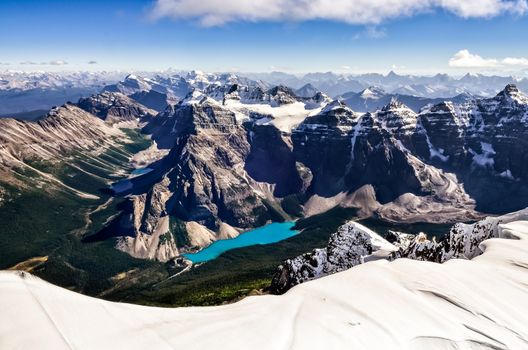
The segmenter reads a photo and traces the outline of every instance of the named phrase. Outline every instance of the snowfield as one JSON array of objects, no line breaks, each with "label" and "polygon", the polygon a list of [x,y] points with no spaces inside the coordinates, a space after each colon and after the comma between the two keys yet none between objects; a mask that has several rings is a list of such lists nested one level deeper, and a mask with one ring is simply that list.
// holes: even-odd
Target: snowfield
[{"label": "snowfield", "polygon": [[369,262],[340,273],[297,286],[282,296],[263,296],[249,297],[234,304],[215,307],[157,308],[109,302],[84,296],[52,285],[25,273],[0,271],[0,349],[233,349],[528,349],[528,220],[499,225],[499,238],[488,240],[481,244],[484,254],[470,260],[455,259],[442,264],[402,259],[393,262],[381,261]]},{"label": "snowfield", "polygon": [[273,119],[263,118],[262,122],[256,124],[271,124],[273,125],[283,132],[291,133],[292,129],[294,128],[304,121],[309,116],[317,115],[323,109],[319,106],[310,106],[307,104],[300,102],[296,102],[280,106],[272,106],[269,104],[258,103],[252,104],[246,104],[239,101],[227,101],[226,106],[235,113],[238,121],[249,120],[248,116],[252,113],[257,113],[261,115],[269,115]]}]

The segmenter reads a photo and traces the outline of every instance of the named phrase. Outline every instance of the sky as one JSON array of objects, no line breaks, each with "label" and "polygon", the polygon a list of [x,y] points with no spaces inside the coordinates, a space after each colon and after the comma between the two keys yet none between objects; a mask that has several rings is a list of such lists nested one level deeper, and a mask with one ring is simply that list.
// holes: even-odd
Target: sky
[{"label": "sky", "polygon": [[74,1],[56,0],[1,0],[0,5],[0,70],[48,71],[93,70],[151,71],[168,69],[187,70],[254,72],[282,71],[292,73],[332,71],[339,73],[387,72],[391,70],[404,74],[423,74],[448,73],[456,75],[468,72],[528,76],[528,7],[527,0],[136,0],[122,1],[78,0]]}]

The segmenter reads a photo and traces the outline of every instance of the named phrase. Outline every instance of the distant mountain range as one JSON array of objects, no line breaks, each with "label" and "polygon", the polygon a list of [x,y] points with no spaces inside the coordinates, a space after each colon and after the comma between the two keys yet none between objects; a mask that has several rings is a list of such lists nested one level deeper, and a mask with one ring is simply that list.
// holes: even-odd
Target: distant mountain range
[{"label": "distant mountain range", "polygon": [[397,93],[387,93],[382,89],[374,87],[369,87],[357,93],[351,92],[345,94],[337,97],[337,99],[342,100],[344,103],[355,111],[360,112],[366,112],[378,110],[389,104],[391,100],[396,100],[401,102],[414,111],[418,112],[424,107],[428,105],[434,105],[443,102],[452,102],[457,104],[461,104],[478,98],[466,92],[453,97],[443,98],[434,98],[422,97]]},{"label": "distant mountain range", "polygon": [[[294,89],[297,95],[303,97],[310,97],[319,91],[333,98],[341,96],[345,99],[353,99],[353,94],[363,92],[367,89],[371,91],[381,91],[391,96],[381,100],[385,102],[395,95],[406,102],[415,112],[424,104],[439,102],[435,99],[452,99],[468,95],[486,97],[492,97],[507,84],[514,83],[522,90],[528,91],[528,78],[521,79],[513,77],[488,76],[476,74],[468,74],[459,79],[443,74],[427,76],[399,75],[393,72],[386,75],[376,74],[347,75],[331,73],[311,73],[300,76],[280,72],[235,74],[231,73],[176,72],[161,73],[147,72],[126,75],[121,72],[24,73],[20,72],[0,72],[0,116],[4,116],[18,114],[19,118],[33,118],[40,111],[104,91],[120,92],[126,95],[136,94],[133,98],[151,108],[161,111],[169,104],[174,104],[181,100],[193,89],[202,89],[213,84],[239,83],[249,85],[253,82],[265,89],[280,85]],[[357,110],[371,111],[383,105],[372,101]],[[418,97],[432,99],[432,101],[419,100]],[[400,96],[412,96],[416,99],[404,98]],[[360,106],[351,101],[351,106],[356,107]]]},{"label": "distant mountain range", "polygon": [[110,82],[117,81],[122,77],[122,73],[112,72],[102,72],[98,73],[88,72],[79,72],[56,74],[58,73],[40,72],[31,73],[15,72],[0,72],[0,115],[11,115],[18,113],[22,119],[26,119],[34,117],[38,110],[48,110],[52,107],[61,105],[69,101],[77,101],[79,98],[88,96],[91,94],[100,92],[103,87]]},{"label": "distant mountain range", "polygon": [[445,74],[439,74],[432,76],[400,75],[392,71],[386,75],[374,73],[352,75],[338,74],[330,72],[322,73],[311,73],[300,76],[279,72],[252,74],[244,74],[253,79],[261,80],[273,85],[286,85],[296,89],[300,89],[307,84],[333,97],[350,92],[359,92],[370,87],[376,87],[382,89],[387,93],[432,98],[441,98],[452,97],[464,93],[478,96],[489,97],[493,96],[507,84],[514,83],[522,90],[528,91],[528,78],[523,78],[495,76],[488,76],[480,74],[467,74],[460,78],[455,78]]}]

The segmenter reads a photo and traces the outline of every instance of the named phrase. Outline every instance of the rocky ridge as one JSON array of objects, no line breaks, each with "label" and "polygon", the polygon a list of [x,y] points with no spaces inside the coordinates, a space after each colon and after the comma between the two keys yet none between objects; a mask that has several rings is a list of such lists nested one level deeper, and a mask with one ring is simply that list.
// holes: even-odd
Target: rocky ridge
[{"label": "rocky ridge", "polygon": [[423,233],[415,235],[391,231],[384,239],[359,223],[351,221],[341,226],[336,233],[332,234],[326,247],[285,261],[278,268],[273,278],[270,289],[272,293],[281,294],[298,284],[346,270],[370,260],[377,259],[393,260],[402,258],[443,263],[451,259],[473,259],[484,251],[479,247],[482,242],[491,238],[511,238],[500,229],[500,225],[528,219],[528,209],[496,217],[488,217],[472,224],[456,223],[446,235],[438,240],[434,236],[431,240]]}]

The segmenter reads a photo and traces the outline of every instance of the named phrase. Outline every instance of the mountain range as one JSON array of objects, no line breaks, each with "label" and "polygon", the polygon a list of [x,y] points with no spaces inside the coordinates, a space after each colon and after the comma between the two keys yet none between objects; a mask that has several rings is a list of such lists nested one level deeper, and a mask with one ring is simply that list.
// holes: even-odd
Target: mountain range
[{"label": "mountain range", "polygon": [[[265,73],[206,73],[198,71],[180,72],[169,70],[164,72],[140,72],[126,75],[121,72],[72,72],[60,73],[38,72],[29,73],[12,71],[0,72],[0,117],[16,116],[21,119],[42,117],[49,108],[103,91],[120,92],[129,95],[136,93],[135,98],[150,108],[161,111],[169,104],[173,104],[182,99],[194,88],[202,89],[209,84],[224,84],[237,81],[247,85],[252,81],[257,82],[267,89],[281,84],[295,89],[298,96],[311,97],[315,92],[320,91],[333,98],[344,95],[351,95],[367,90],[382,90],[387,94],[403,96],[411,96],[429,99],[444,99],[467,94],[475,96],[492,97],[508,84],[514,83],[522,90],[528,90],[528,78],[489,76],[469,73],[459,79],[443,74],[432,76],[401,75],[391,72],[386,75],[372,73],[362,74],[311,73],[303,75],[295,75],[277,72]],[[412,101],[408,106],[418,112]],[[418,98],[417,104],[422,105],[423,101]]]},{"label": "mountain range", "polygon": [[[191,72],[186,78],[170,79],[163,84],[158,79],[129,76],[123,82],[105,87],[103,92],[53,110],[47,117],[36,123],[3,119],[4,136],[2,165],[8,174],[20,165],[36,170],[32,164],[58,157],[67,163],[72,152],[83,154],[94,145],[115,145],[116,139],[123,139],[121,128],[132,128],[150,136],[151,147],[132,157],[141,174],[112,184],[107,188],[124,201],[118,214],[109,219],[100,232],[83,239],[90,241],[118,237],[118,248],[136,257],[167,261],[185,252],[200,249],[219,239],[234,237],[242,231],[260,226],[270,221],[279,221],[321,213],[337,206],[358,208],[361,216],[375,215],[385,220],[403,222],[452,222],[478,218],[483,213],[502,213],[526,207],[528,170],[525,159],[526,135],[528,124],[528,99],[512,84],[492,98],[461,97],[455,100],[425,104],[418,114],[393,95],[383,108],[366,113],[355,111],[339,99],[334,100],[318,90],[312,97],[302,97],[286,86],[269,87],[261,82],[235,76]],[[167,107],[160,113],[138,102],[138,92],[144,96],[154,92],[166,96]],[[65,182],[37,169],[41,178],[54,178],[57,185]],[[92,170],[83,169],[85,174],[101,176]],[[369,91],[369,96],[379,95],[380,91]],[[304,88],[305,93],[316,91]]]}]

